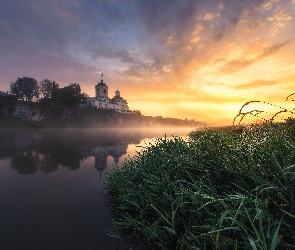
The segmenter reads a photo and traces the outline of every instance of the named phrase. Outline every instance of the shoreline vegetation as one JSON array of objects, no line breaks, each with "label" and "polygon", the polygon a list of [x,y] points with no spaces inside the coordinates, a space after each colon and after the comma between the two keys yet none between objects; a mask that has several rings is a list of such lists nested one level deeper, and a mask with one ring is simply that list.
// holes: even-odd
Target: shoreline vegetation
[{"label": "shoreline vegetation", "polygon": [[3,100],[0,100],[0,127],[34,127],[42,128],[53,127],[80,127],[84,128],[93,127],[103,128],[116,127],[128,127],[132,128],[137,127],[189,127],[193,128],[202,126],[201,122],[193,120],[181,119],[157,116],[155,117],[142,115],[140,111],[126,112],[119,112],[115,110],[109,109],[81,108],[77,107],[55,106],[35,102]]},{"label": "shoreline vegetation", "polygon": [[108,203],[111,208],[116,231],[109,234],[119,239],[123,246],[126,242],[130,250],[140,246],[144,249],[259,249],[267,250],[272,249],[295,249],[295,122],[284,123],[232,126],[224,129],[195,131],[191,132],[187,141],[177,136],[171,139],[159,139],[153,144],[148,144],[133,158],[127,159],[121,168],[116,167],[107,173],[106,182],[108,193]]}]

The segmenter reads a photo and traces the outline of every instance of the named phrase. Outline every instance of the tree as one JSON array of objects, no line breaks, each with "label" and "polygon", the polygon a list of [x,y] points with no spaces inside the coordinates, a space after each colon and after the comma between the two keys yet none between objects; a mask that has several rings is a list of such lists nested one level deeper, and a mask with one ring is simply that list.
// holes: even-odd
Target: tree
[{"label": "tree", "polygon": [[42,94],[44,99],[47,101],[52,98],[52,93],[58,90],[59,88],[59,84],[54,81],[47,79],[43,79],[43,80],[39,82],[40,93]]},{"label": "tree", "polygon": [[143,115],[140,113],[142,112],[138,110],[134,110],[135,113],[140,116]]},{"label": "tree", "polygon": [[15,95],[18,99],[26,99],[26,101],[31,101],[33,98],[34,97],[38,98],[39,96],[39,90],[37,81],[33,78],[27,77],[23,77],[21,78],[17,78],[16,82],[10,84],[10,90],[11,94]]},{"label": "tree", "polygon": [[81,93],[81,89],[79,84],[77,83],[70,83],[69,85],[62,88],[58,89],[52,93],[52,98],[53,102],[55,105],[68,106],[72,107],[77,106],[84,100],[85,96],[85,94],[83,93]]}]

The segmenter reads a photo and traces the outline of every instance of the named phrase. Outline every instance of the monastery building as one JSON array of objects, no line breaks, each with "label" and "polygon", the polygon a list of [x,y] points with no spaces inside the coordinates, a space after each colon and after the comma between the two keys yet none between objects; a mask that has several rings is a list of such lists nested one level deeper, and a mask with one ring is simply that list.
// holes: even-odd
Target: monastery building
[{"label": "monastery building", "polygon": [[108,95],[108,87],[105,82],[104,83],[102,78],[101,80],[95,87],[95,97],[88,97],[87,100],[87,106],[92,107],[108,109],[114,109],[121,112],[128,112],[129,110],[128,104],[126,100],[125,100],[120,96],[120,92],[118,90],[115,92],[115,96],[113,98],[109,98]]}]

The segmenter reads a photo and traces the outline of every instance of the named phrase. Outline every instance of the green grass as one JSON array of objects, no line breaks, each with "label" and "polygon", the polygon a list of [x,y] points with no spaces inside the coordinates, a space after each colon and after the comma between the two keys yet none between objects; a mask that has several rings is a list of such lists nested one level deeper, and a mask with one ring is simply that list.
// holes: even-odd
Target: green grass
[{"label": "green grass", "polygon": [[117,231],[111,234],[118,238],[137,239],[143,242],[147,248],[158,249],[295,249],[295,144],[294,129],[292,125],[282,124],[274,125],[255,125],[240,127],[225,131],[207,131],[192,132],[188,141],[179,138],[167,139],[158,139],[154,145],[147,145],[133,158],[126,161],[121,168],[114,168],[107,175],[106,182],[110,204],[112,208]]}]

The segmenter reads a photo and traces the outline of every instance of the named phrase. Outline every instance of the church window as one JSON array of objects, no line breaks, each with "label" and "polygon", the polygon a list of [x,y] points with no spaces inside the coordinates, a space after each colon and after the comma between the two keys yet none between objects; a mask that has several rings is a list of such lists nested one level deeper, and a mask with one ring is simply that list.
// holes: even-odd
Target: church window
[{"label": "church window", "polygon": [[103,93],[106,94],[106,89],[105,90],[104,88]]}]

